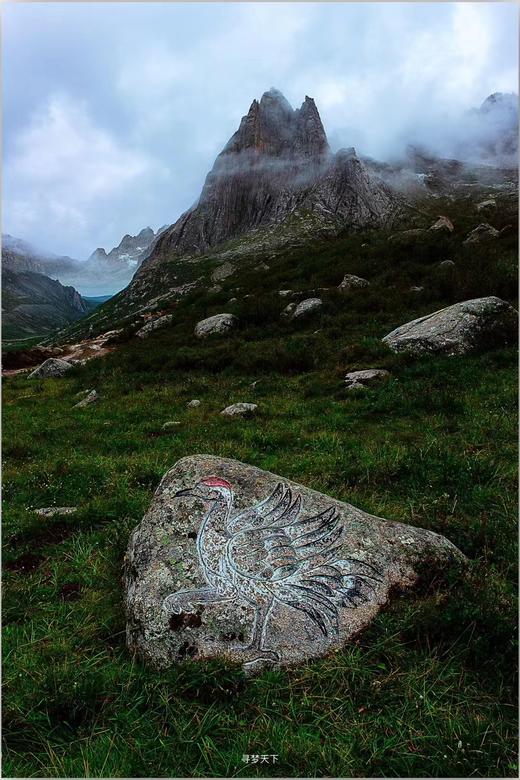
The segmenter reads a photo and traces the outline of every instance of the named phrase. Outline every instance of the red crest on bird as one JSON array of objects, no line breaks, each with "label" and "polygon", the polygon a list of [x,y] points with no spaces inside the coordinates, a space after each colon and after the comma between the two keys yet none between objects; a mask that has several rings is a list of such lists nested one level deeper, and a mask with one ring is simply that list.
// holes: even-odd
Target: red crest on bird
[{"label": "red crest on bird", "polygon": [[214,476],[210,476],[201,480],[201,483],[210,487],[223,487],[229,490],[233,490],[231,484],[226,480],[222,478]]}]

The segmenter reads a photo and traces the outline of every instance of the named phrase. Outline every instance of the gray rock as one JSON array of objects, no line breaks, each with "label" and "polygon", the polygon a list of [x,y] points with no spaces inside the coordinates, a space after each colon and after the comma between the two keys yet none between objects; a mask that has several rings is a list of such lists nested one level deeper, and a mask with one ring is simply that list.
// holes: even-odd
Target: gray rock
[{"label": "gray rock", "polygon": [[286,297],[292,294],[293,291],[289,289],[285,289],[287,290],[279,290],[278,293],[281,297]]},{"label": "gray rock", "polygon": [[173,319],[173,315],[165,315],[151,321],[146,324],[138,331],[137,330],[136,336],[143,339],[148,337],[153,331],[166,327],[170,325]]},{"label": "gray rock", "polygon": [[441,215],[434,224],[430,226],[429,230],[437,232],[451,233],[455,230],[453,224],[449,218]]},{"label": "gray rock", "polygon": [[36,514],[42,517],[51,517],[59,515],[68,515],[73,514],[77,511],[77,507],[47,507],[34,510],[35,514]]},{"label": "gray rock", "polygon": [[426,235],[426,231],[423,229],[408,229],[391,235],[388,240],[391,244],[397,244],[404,247],[413,246],[422,238]]},{"label": "gray rock", "polygon": [[291,302],[283,309],[281,317],[290,317],[293,313],[295,310],[297,305],[295,302]]},{"label": "gray rock", "polygon": [[227,278],[235,272],[235,266],[230,263],[226,261],[219,266],[212,272],[211,276],[212,282],[218,282],[222,281]]},{"label": "gray rock", "polygon": [[292,319],[302,319],[314,313],[320,309],[323,305],[323,301],[319,298],[309,298],[302,301],[297,305],[292,314]]},{"label": "gray rock", "polygon": [[476,208],[478,212],[486,212],[490,213],[495,211],[497,207],[496,201],[493,199],[489,199],[479,203]]},{"label": "gray rock", "polygon": [[245,402],[241,402],[233,404],[227,407],[223,410],[221,412],[222,415],[231,416],[250,416],[254,414],[258,408],[256,404],[249,403]]},{"label": "gray rock", "polygon": [[349,290],[359,288],[363,288],[369,286],[369,281],[363,278],[350,274],[346,274],[343,278],[342,282],[338,285],[338,289],[343,290]]},{"label": "gray rock", "polygon": [[480,223],[474,230],[469,233],[463,243],[464,244],[481,243],[496,239],[500,234],[498,230],[497,230],[487,223]]},{"label": "gray rock", "polygon": [[214,285],[208,288],[208,293],[215,294],[221,292],[223,288],[220,284],[214,284]]},{"label": "gray rock", "polygon": [[279,476],[239,462],[207,455],[184,457],[164,476],[143,519],[131,535],[124,566],[127,642],[130,652],[156,668],[165,668],[185,658],[196,660],[222,658],[241,664],[252,674],[266,664],[295,664],[335,652],[368,625],[395,593],[417,581],[417,565],[449,565],[466,559],[450,541],[436,533],[375,517],[347,504]]},{"label": "gray rock", "polygon": [[188,408],[195,408],[200,406],[201,404],[200,400],[196,399],[192,399],[187,405]]},{"label": "gray rock", "polygon": [[222,314],[217,314],[198,322],[195,328],[195,335],[199,338],[204,338],[210,335],[215,334],[224,335],[238,326],[238,320],[232,313],[220,313]]},{"label": "gray rock", "polygon": [[231,298],[228,302],[228,304],[232,304],[237,302],[238,299],[235,297]]},{"label": "gray rock", "polygon": [[91,390],[79,403],[75,404],[73,408],[83,408],[97,401],[99,397],[96,390]]},{"label": "gray rock", "polygon": [[50,358],[45,361],[28,375],[28,379],[38,378],[61,377],[73,367],[71,363],[60,358]]},{"label": "gray rock", "polygon": [[494,296],[490,296],[458,303],[400,326],[382,339],[395,352],[405,352],[410,354],[439,353],[450,355],[459,355],[504,344],[514,337],[517,327],[517,312],[506,302]]},{"label": "gray rock", "polygon": [[390,378],[390,374],[388,371],[381,369],[364,369],[366,370],[361,370],[350,372],[345,375],[345,383],[348,390],[361,389],[365,389],[386,381]]},{"label": "gray rock", "polygon": [[74,395],[76,396],[74,397],[81,398],[82,398],[86,396],[93,391],[91,389],[87,389],[85,390],[80,391]]},{"label": "gray rock", "polygon": [[171,420],[173,421],[168,421],[163,424],[161,428],[162,431],[170,432],[176,430],[181,425],[181,421]]},{"label": "gray rock", "polygon": [[447,269],[456,267],[454,261],[450,260],[443,260],[445,261],[440,262],[438,266],[438,268],[443,269]]},{"label": "gray rock", "polygon": [[414,285],[409,288],[411,293],[412,292],[419,293],[424,291],[424,286],[416,286]]}]

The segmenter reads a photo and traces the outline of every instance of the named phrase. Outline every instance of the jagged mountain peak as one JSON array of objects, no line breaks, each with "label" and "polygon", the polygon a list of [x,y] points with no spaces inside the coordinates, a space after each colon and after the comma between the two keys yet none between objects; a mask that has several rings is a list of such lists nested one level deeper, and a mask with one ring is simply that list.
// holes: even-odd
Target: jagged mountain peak
[{"label": "jagged mountain peak", "polygon": [[332,154],[316,103],[310,96],[306,96],[300,108],[294,110],[279,89],[271,88],[259,100],[255,99],[235,132],[216,159],[214,166],[208,175],[198,201],[156,240],[151,252],[143,263],[132,283],[134,290],[138,288],[148,269],[173,254],[200,254],[231,239],[237,238],[259,228],[279,224],[296,211],[312,214],[317,221],[360,227],[370,225],[376,227],[389,224],[400,209],[397,199],[387,187],[370,176],[352,148]]},{"label": "jagged mountain peak", "polygon": [[238,154],[249,154],[256,157],[260,155],[279,158],[287,158],[296,156],[317,157],[330,153],[328,143],[318,110],[313,99],[306,96],[301,108],[295,110],[279,90],[272,88],[263,94],[260,101],[254,99],[248,112],[242,119],[239,128],[226,145],[217,160]]}]

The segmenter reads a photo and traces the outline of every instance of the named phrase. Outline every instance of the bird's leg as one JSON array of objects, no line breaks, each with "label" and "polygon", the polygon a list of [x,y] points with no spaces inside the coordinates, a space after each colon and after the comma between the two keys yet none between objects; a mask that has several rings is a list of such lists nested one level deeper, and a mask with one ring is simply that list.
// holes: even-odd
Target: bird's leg
[{"label": "bird's leg", "polygon": [[228,601],[228,597],[221,595],[215,588],[199,588],[201,589],[183,590],[171,594],[166,597],[163,602],[163,609],[178,614],[182,612],[193,612],[196,605],[203,605]]},{"label": "bird's leg", "polygon": [[280,658],[278,652],[264,648],[264,646],[267,623],[272,609],[274,605],[274,599],[268,602],[263,601],[256,604],[256,608],[251,640],[247,646],[233,646],[232,649],[244,652],[254,651],[255,655],[255,660],[258,658],[264,658],[279,662]]}]

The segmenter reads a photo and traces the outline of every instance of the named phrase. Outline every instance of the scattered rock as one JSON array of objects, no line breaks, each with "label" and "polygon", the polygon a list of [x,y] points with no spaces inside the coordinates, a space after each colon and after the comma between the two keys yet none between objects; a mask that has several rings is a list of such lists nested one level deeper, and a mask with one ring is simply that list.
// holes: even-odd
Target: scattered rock
[{"label": "scattered rock", "polygon": [[363,278],[350,274],[346,274],[343,279],[341,283],[338,285],[338,289],[343,290],[349,290],[359,288],[363,288],[369,286],[369,281]]},{"label": "scattered rock", "polygon": [[506,235],[511,233],[514,229],[513,225],[509,224],[505,226],[499,231],[500,236]]},{"label": "scattered rock", "polygon": [[323,303],[322,299],[318,298],[309,298],[302,301],[297,305],[292,314],[292,319],[298,319],[307,317],[314,313],[322,307]]},{"label": "scattered rock", "polygon": [[81,398],[84,397],[93,391],[92,389],[88,389],[86,390],[82,390],[75,394],[76,399],[77,398]]},{"label": "scattered rock", "polygon": [[445,260],[441,262],[440,262],[438,266],[441,269],[455,268],[455,262],[451,260]]},{"label": "scattered rock", "polygon": [[236,269],[231,263],[226,261],[215,269],[212,273],[211,278],[213,282],[218,282],[222,281],[234,273]]},{"label": "scattered rock", "polygon": [[394,234],[389,237],[388,241],[393,244],[397,244],[404,247],[408,246],[412,246],[427,233],[424,229],[408,229]]},{"label": "scattered rock", "polygon": [[239,402],[234,404],[227,407],[223,410],[221,412],[222,415],[231,416],[250,416],[254,414],[258,408],[256,404],[249,403],[243,402]]},{"label": "scattered rock", "polygon": [[478,212],[484,212],[491,213],[496,211],[497,205],[495,199],[489,199],[477,204],[476,208]]},{"label": "scattered rock", "polygon": [[163,424],[161,428],[162,431],[172,431],[177,429],[181,424],[181,422],[179,421],[171,420],[173,421],[168,421]]},{"label": "scattered rock", "polygon": [[93,390],[88,393],[85,398],[76,404],[75,404],[73,408],[83,408],[97,401],[99,397],[97,391]]},{"label": "scattered rock", "polygon": [[348,390],[365,389],[386,381],[390,378],[390,374],[388,371],[381,369],[364,369],[366,370],[361,370],[350,372],[345,375],[345,383]]},{"label": "scattered rock", "polygon": [[196,660],[221,658],[243,664],[250,674],[266,664],[286,665],[304,662],[338,650],[370,624],[382,607],[403,589],[415,584],[418,566],[447,566],[466,559],[447,538],[426,530],[382,519],[284,478],[237,461],[204,455],[182,458],[162,479],[146,514],[130,538],[124,566],[127,642],[130,652],[156,668],[166,668],[187,657]]},{"label": "scattered rock", "polygon": [[281,317],[290,317],[293,313],[295,310],[297,305],[295,302],[291,302],[283,309]]},{"label": "scattered rock", "polygon": [[196,399],[192,399],[187,405],[188,408],[195,408],[200,406],[201,404],[200,400]]},{"label": "scattered rock", "polygon": [[412,286],[408,289],[410,289],[410,292],[419,293],[424,291],[424,287],[422,286]]},{"label": "scattered rock", "polygon": [[77,512],[77,507],[67,506],[62,507],[46,507],[33,510],[38,516],[45,517],[51,517],[59,515],[68,515],[73,514]]},{"label": "scattered rock", "polygon": [[143,339],[148,337],[153,331],[166,327],[170,325],[173,319],[173,314],[162,316],[151,321],[146,324],[138,331],[137,330],[136,336]]},{"label": "scattered rock", "polygon": [[235,297],[231,298],[228,302],[228,304],[232,304],[236,303],[238,299]]},{"label": "scattered rock", "polygon": [[501,345],[514,338],[517,328],[517,313],[508,303],[494,296],[490,296],[458,303],[400,326],[382,339],[395,352],[404,352],[417,355],[425,353],[440,353],[450,355],[457,355]]},{"label": "scattered rock", "polygon": [[481,243],[496,239],[500,235],[499,231],[487,223],[480,223],[474,230],[470,232],[462,244]]},{"label": "scattered rock", "polygon": [[293,291],[289,289],[285,290],[282,290],[278,291],[278,294],[282,297],[286,297],[292,294]]},{"label": "scattered rock", "polygon": [[198,322],[195,328],[195,336],[199,338],[204,338],[210,335],[215,334],[224,335],[238,326],[238,320],[232,313],[220,313],[222,314],[217,314]]},{"label": "scattered rock", "polygon": [[452,233],[454,230],[453,224],[449,218],[441,215],[434,224],[430,226],[429,230],[448,233]]},{"label": "scattered rock", "polygon": [[270,270],[270,266],[265,263],[266,262],[262,262],[254,268],[257,271],[266,271]]},{"label": "scattered rock", "polygon": [[217,284],[214,285],[208,288],[208,293],[215,294],[221,292],[223,288],[222,287],[221,285]]},{"label": "scattered rock", "polygon": [[71,363],[60,358],[49,358],[42,363],[39,367],[34,370],[28,375],[27,379],[36,378],[48,378],[52,377],[56,378],[62,376],[66,373],[73,367]]}]

